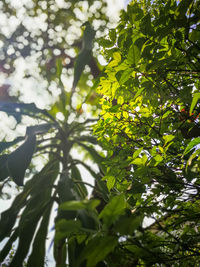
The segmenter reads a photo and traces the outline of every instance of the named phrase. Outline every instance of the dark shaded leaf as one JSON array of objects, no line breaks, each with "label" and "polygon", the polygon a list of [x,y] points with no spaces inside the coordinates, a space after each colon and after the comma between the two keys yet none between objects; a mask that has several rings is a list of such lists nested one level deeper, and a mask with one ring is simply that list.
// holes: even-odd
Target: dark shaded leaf
[{"label": "dark shaded leaf", "polygon": [[80,171],[79,170],[76,166],[72,166],[71,171],[71,176],[73,180],[75,180],[74,188],[78,194],[82,199],[85,199],[87,197],[88,193],[86,187],[83,182]]},{"label": "dark shaded leaf", "polygon": [[14,241],[17,239],[18,235],[18,229],[18,228],[14,230],[16,231],[14,231],[9,239],[1,250],[0,253],[0,262],[3,262],[7,256],[10,252],[10,251],[12,248]]},{"label": "dark shaded leaf", "polygon": [[23,140],[24,140],[24,137],[20,137],[22,136],[18,137],[14,140],[9,142],[0,142],[0,153],[4,150],[14,145]]},{"label": "dark shaded leaf", "polygon": [[[48,213],[52,205],[51,195],[52,193],[52,187],[55,180],[57,178],[59,165],[58,166],[58,161],[49,161],[42,171],[33,177],[34,180],[37,180],[39,185],[43,189],[39,191],[41,192],[37,192],[37,187],[32,188],[31,198],[29,199],[23,212],[19,224],[19,243],[15,254],[10,265],[12,267],[17,266],[21,266],[28,252],[33,238],[38,225],[39,221],[46,211]],[[47,222],[48,216],[43,221],[42,227],[47,227]],[[41,262],[43,257],[41,253],[40,258]],[[44,246],[44,235],[42,240]],[[36,235],[37,238],[41,238],[38,236]],[[39,242],[37,239],[35,242]],[[26,190],[28,186],[24,189]]]},{"label": "dark shaded leaf", "polygon": [[95,36],[95,32],[89,22],[87,22],[82,26],[86,26],[84,31],[83,38],[83,43],[81,52],[78,55],[75,63],[74,70],[74,77],[72,89],[72,93],[73,93],[80,79],[82,73],[85,67],[90,61],[92,57],[92,46],[93,40]]},{"label": "dark shaded leaf", "polygon": [[36,143],[36,139],[35,135],[28,135],[26,138],[24,143],[13,152],[9,155],[8,160],[8,169],[10,174],[14,181],[17,185],[21,186],[24,184],[23,183],[25,172],[29,165],[33,155],[35,149]]},{"label": "dark shaded leaf", "polygon": [[120,216],[118,215],[123,215],[124,212],[126,207],[126,202],[123,194],[119,194],[121,195],[114,196],[104,208],[100,214],[99,217],[101,219],[103,219],[104,223],[108,226],[109,226]]},{"label": "dark shaded leaf", "polygon": [[41,266],[45,266],[46,244],[47,235],[48,231],[49,218],[50,216],[53,203],[52,201],[51,204],[45,212],[39,228],[35,237],[33,244],[32,252],[29,258],[27,263],[29,267]]},{"label": "dark shaded leaf", "polygon": [[91,267],[96,266],[96,264],[102,260],[111,252],[112,252],[116,245],[117,245],[118,241],[117,237],[113,236],[109,236],[99,237],[98,236],[89,241],[88,243],[82,252],[79,259],[78,258],[78,262],[81,262],[86,259],[87,261],[86,267]]},{"label": "dark shaded leaf", "polygon": [[9,155],[5,154],[1,156],[0,157],[0,181],[2,181],[6,179],[9,175],[8,167],[7,166],[8,160],[8,156]]},{"label": "dark shaded leaf", "polygon": [[103,171],[105,171],[105,167],[103,163],[104,159],[104,158],[99,155],[98,153],[93,147],[89,146],[86,145],[82,143],[77,143],[81,146],[86,150],[87,150],[92,157],[94,161],[95,162],[100,166]]}]

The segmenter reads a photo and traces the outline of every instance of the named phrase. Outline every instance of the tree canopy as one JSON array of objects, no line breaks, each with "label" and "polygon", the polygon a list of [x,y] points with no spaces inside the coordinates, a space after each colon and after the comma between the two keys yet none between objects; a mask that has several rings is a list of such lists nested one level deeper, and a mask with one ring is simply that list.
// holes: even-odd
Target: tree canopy
[{"label": "tree canopy", "polygon": [[[49,231],[51,215],[56,207],[53,230],[55,235],[53,240],[55,267],[129,266],[198,266],[200,262],[200,202],[199,198],[200,182],[199,178],[200,164],[199,158],[200,128],[199,121],[200,107],[199,103],[200,61],[200,4],[199,0],[135,1],[130,2],[126,10],[122,10],[117,27],[110,27],[108,18],[103,13],[104,1],[72,1],[64,2],[62,7],[52,1],[31,1],[32,5],[24,6],[29,17],[35,18],[46,13],[44,29],[36,30],[27,28],[23,22],[8,36],[2,32],[1,67],[7,77],[14,75],[19,58],[26,60],[36,59],[39,81],[45,81],[44,88],[53,99],[47,103],[48,108],[42,108],[32,103],[23,103],[20,97],[20,89],[15,97],[8,97],[0,103],[0,111],[15,119],[17,125],[26,125],[26,133],[8,142],[5,136],[0,144],[0,176],[2,196],[7,186],[13,181],[20,190],[10,208],[1,214],[0,225],[0,240],[5,242],[0,253],[0,263],[4,263],[7,257],[13,253],[8,264],[9,267],[23,266],[25,260],[28,267],[35,266],[45,266],[46,249],[46,241]],[[87,183],[84,178],[85,174],[80,166],[86,169],[95,180],[92,195],[88,195]],[[10,17],[19,16],[20,12],[6,1],[2,1],[2,6]],[[67,39],[75,26],[82,27],[82,35]],[[99,49],[107,62],[105,67],[101,66]],[[79,159],[73,149],[84,152],[84,160]],[[38,171],[37,162],[38,157],[43,163],[42,169]],[[84,107],[87,102],[90,112],[89,116]],[[34,73],[24,73],[28,80]],[[72,86],[66,85],[68,79],[72,81]],[[16,251],[12,251],[13,244],[17,244]],[[59,96],[54,96],[57,87]],[[86,162],[85,158],[90,158],[91,163]],[[15,52],[9,52],[10,45]]]}]

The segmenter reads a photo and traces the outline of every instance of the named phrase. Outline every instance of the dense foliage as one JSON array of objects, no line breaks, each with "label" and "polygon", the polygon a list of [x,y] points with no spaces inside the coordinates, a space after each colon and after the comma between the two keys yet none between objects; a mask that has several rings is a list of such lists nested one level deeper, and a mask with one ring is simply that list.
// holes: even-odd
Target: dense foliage
[{"label": "dense foliage", "polygon": [[[46,241],[51,224],[50,219],[56,207],[56,214],[54,220],[54,257],[57,267],[74,266],[196,266],[200,263],[199,230],[200,207],[199,158],[200,129],[199,121],[200,35],[200,18],[199,1],[178,1],[134,1],[128,5],[127,10],[121,12],[120,22],[115,29],[111,29],[105,38],[101,37],[101,30],[108,20],[101,13],[103,3],[99,1],[72,1],[68,7],[49,6],[51,1],[33,1],[33,7],[26,6],[29,16],[50,12],[46,25],[52,29],[30,33],[28,40],[29,48],[24,55],[19,44],[23,25],[19,25],[21,31],[17,31],[10,37],[4,36],[2,50],[2,68],[8,77],[14,75],[17,57],[30,60],[32,56],[36,57],[40,75],[49,89],[54,84],[59,88],[59,97],[50,106],[49,110],[40,108],[32,103],[13,102],[13,98],[7,98],[10,102],[0,102],[0,110],[14,118],[17,124],[26,126],[26,136],[18,136],[12,141],[6,142],[6,134],[0,145],[0,169],[1,191],[14,180],[20,191],[9,208],[1,214],[0,227],[0,240],[4,241],[0,254],[1,264],[12,253],[10,267],[23,266],[25,260],[28,266],[45,266],[46,249]],[[83,28],[82,42],[78,41],[76,57],[67,60],[72,42],[67,43],[65,37],[54,38],[59,33],[70,34],[66,31],[79,20],[80,11],[85,14]],[[87,102],[94,117],[99,106],[94,87],[100,95],[101,112],[98,120],[84,116],[83,104]],[[103,55],[108,63],[100,75],[101,68],[96,58],[98,51],[92,50],[97,40],[102,49]],[[88,196],[84,173],[80,166],[84,167],[95,180],[92,196]],[[71,74],[65,71],[74,68],[72,91],[64,85],[64,77]],[[84,160],[76,157],[74,150],[81,151],[95,163],[96,168]],[[12,9],[6,1],[2,1],[5,12],[16,16],[18,9]],[[12,57],[6,51],[7,41],[17,50]],[[90,6],[91,15],[84,13],[84,5]],[[42,169],[38,171],[37,164],[38,157],[43,163]],[[90,89],[87,82],[93,77],[94,86]],[[95,28],[97,17],[100,21],[99,29]],[[16,243],[16,250],[13,255],[12,245]],[[86,64],[90,66],[91,76],[88,69],[84,70]],[[68,21],[62,14],[71,16]],[[30,125],[27,125],[27,118],[31,118]],[[33,44],[40,39],[38,47]],[[8,71],[8,62],[12,68]]]},{"label": "dense foliage", "polygon": [[[134,2],[128,6],[127,12],[123,11],[121,15],[121,20],[116,30],[110,31],[109,48],[105,49],[105,57],[112,58],[107,66],[98,89],[103,96],[101,100],[102,106],[101,117],[95,131],[108,153],[106,178],[108,189],[114,194],[118,194],[126,200],[126,204],[131,211],[130,217],[121,215],[115,223],[115,232],[125,236],[125,240],[119,242],[120,248],[124,248],[125,254],[130,257],[130,263],[150,265],[157,264],[168,264],[172,266],[197,266],[199,262],[199,203],[199,143],[200,139],[199,114],[200,109],[198,101],[200,97],[199,89],[200,67],[200,19],[199,1],[168,1],[164,5],[163,1],[155,1],[155,5],[150,7]],[[151,226],[145,228],[140,226],[144,216],[154,219],[155,223]],[[127,228],[126,223],[130,226],[133,222],[134,227]]]}]

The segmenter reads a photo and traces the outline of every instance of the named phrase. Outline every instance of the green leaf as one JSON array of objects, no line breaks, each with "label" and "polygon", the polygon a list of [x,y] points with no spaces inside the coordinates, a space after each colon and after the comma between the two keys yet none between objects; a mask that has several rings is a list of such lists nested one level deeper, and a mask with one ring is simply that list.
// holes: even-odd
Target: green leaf
[{"label": "green leaf", "polygon": [[165,142],[165,144],[166,144],[172,141],[175,137],[176,136],[170,135],[164,135],[163,138]]},{"label": "green leaf", "polygon": [[82,143],[77,143],[81,146],[86,150],[87,150],[92,157],[95,163],[96,162],[105,173],[106,169],[103,163],[104,159],[104,158],[99,155],[99,154],[93,147],[89,146],[86,145]]},{"label": "green leaf", "polygon": [[189,143],[184,151],[183,155],[185,155],[191,151],[193,149],[199,144],[200,144],[200,137],[198,137],[196,138],[189,142]]},{"label": "green leaf", "polygon": [[9,173],[7,165],[8,160],[8,156],[9,155],[5,154],[1,156],[0,157],[0,181],[2,181],[6,179],[9,175]]},{"label": "green leaf", "polygon": [[126,207],[126,203],[125,198],[123,194],[119,194],[121,195],[114,196],[104,208],[101,212],[99,216],[100,219],[103,219],[104,223],[108,226],[110,226],[118,217],[124,213]]},{"label": "green leaf", "polygon": [[86,26],[84,31],[83,38],[83,43],[81,52],[78,55],[75,62],[74,69],[74,78],[72,88],[72,93],[73,93],[80,79],[81,75],[84,70],[85,66],[89,63],[92,57],[92,46],[93,40],[95,36],[95,32],[93,28],[91,26],[89,22],[87,22],[82,26]]},{"label": "green leaf", "polygon": [[52,201],[51,203],[44,213],[41,223],[34,240],[31,254],[29,257],[27,264],[30,267],[41,266],[45,266],[46,247],[46,242],[48,231],[49,217],[50,219],[51,210],[53,203]]},{"label": "green leaf", "polygon": [[109,38],[110,36],[111,41],[115,42],[116,40],[116,30],[114,29],[110,29],[109,34]]},{"label": "green leaf", "polygon": [[134,179],[132,183],[131,187],[128,191],[129,193],[134,194],[140,194],[145,192],[145,185],[135,179]]},{"label": "green leaf", "polygon": [[93,136],[85,136],[83,135],[77,138],[75,138],[75,142],[77,140],[79,142],[85,141],[86,142],[96,145],[98,144],[97,138]]},{"label": "green leaf", "polygon": [[107,181],[107,187],[109,191],[114,187],[116,180],[114,176],[104,176],[104,178],[102,179]]},{"label": "green leaf", "polygon": [[[114,236],[108,236],[98,237],[99,236],[95,237],[91,240],[88,243],[81,254],[79,260],[78,259],[79,264],[84,260],[86,259],[87,261],[86,267],[92,267],[97,266],[97,263],[105,259],[105,258],[109,253],[113,251],[116,246],[118,242],[118,238]],[[80,266],[82,265],[77,265]]]},{"label": "green leaf", "polygon": [[59,207],[60,210],[75,210],[84,209],[91,210],[95,210],[95,209],[99,204],[100,201],[98,200],[83,200],[81,201],[69,201],[62,203]]},{"label": "green leaf", "polygon": [[200,155],[200,149],[197,149],[189,158],[186,165],[186,172],[189,165],[190,166],[191,165],[193,160],[195,159],[193,158],[197,158],[195,157]]},{"label": "green leaf", "polygon": [[144,215],[139,215],[133,214],[129,217],[125,216],[125,215],[120,217],[119,219],[116,223],[114,227],[114,230],[122,235],[132,235],[134,232],[136,230],[141,226],[143,221]]},{"label": "green leaf", "polygon": [[110,108],[108,110],[109,112],[114,113],[118,112],[121,106],[120,104],[115,104],[117,105],[114,105]]},{"label": "green leaf", "polygon": [[[38,208],[34,214],[30,214],[29,216],[31,215],[26,223],[21,227],[19,235],[19,242],[18,247],[12,261],[9,266],[11,267],[22,266],[22,264],[29,250],[29,248],[33,238],[38,222],[44,211],[44,209]],[[37,204],[37,202],[34,204],[39,205],[39,201]]]},{"label": "green leaf", "polygon": [[62,69],[62,59],[61,58],[57,58],[56,60],[56,64],[57,74],[56,72],[58,79],[59,77],[59,81],[61,79]]},{"label": "green leaf", "polygon": [[4,150],[14,145],[23,140],[24,140],[24,137],[20,137],[22,136],[18,137],[12,141],[8,142],[0,142],[0,153]]},{"label": "green leaf", "polygon": [[92,56],[91,51],[89,50],[85,50],[85,49],[81,51],[80,54],[78,54],[75,64],[74,69],[74,78],[72,88],[72,93],[73,93],[80,79],[81,75],[85,68],[85,67],[89,62]]},{"label": "green leaf", "polygon": [[200,93],[195,93],[193,97],[192,102],[190,108],[190,115],[191,115],[197,103],[200,98]]},{"label": "green leaf", "polygon": [[66,237],[76,233],[80,232],[81,228],[81,222],[78,220],[68,220],[62,219],[57,221],[55,226],[56,228],[55,242],[57,243],[60,239],[61,240]]},{"label": "green leaf", "polygon": [[42,134],[48,132],[51,128],[55,127],[55,124],[49,123],[43,123],[45,124],[41,124],[33,126],[27,127],[26,133],[29,135],[33,135]]},{"label": "green leaf", "polygon": [[5,112],[9,114],[26,114],[31,116],[31,114],[34,115],[40,113],[48,117],[49,117],[49,115],[47,111],[42,109],[37,108],[35,104],[33,103],[27,104],[23,103],[3,102],[4,103],[0,103],[0,110]]},{"label": "green leaf", "polygon": [[90,167],[91,166],[89,166],[83,162],[79,161],[76,161],[80,164],[86,168],[91,175],[95,180],[95,181],[97,184],[98,190],[101,194],[101,196],[104,200],[106,203],[108,200],[108,192],[109,194],[105,181],[102,180],[102,175],[99,173],[94,172]]},{"label": "green leaf", "polygon": [[13,152],[9,155],[8,160],[8,168],[9,172],[12,177],[14,181],[17,185],[22,186],[26,169],[27,169],[30,163],[35,149],[36,143],[36,139],[35,135],[28,135],[26,138],[24,143]]},{"label": "green leaf", "polygon": [[[52,205],[52,201],[50,201],[51,196],[54,182],[57,177],[58,173],[58,161],[49,161],[42,171],[33,177],[32,179],[37,181],[41,189],[38,193],[37,187],[32,188],[31,197],[29,198],[25,208],[21,216],[19,223],[19,241],[17,249],[12,261],[10,265],[12,267],[17,266],[21,266],[28,252],[36,230],[39,222],[42,217]],[[47,216],[43,222],[42,227],[47,226]],[[38,243],[40,240],[40,235],[35,242]],[[43,256],[40,255],[40,259],[41,261]],[[25,190],[29,187],[27,185],[24,190]],[[44,241],[44,235],[43,237],[43,243]]]},{"label": "green leaf", "polygon": [[[77,214],[77,218],[81,221],[82,227],[83,229],[82,230],[87,233],[92,233],[96,232],[99,228],[100,223],[98,218],[98,214],[96,210],[92,209],[94,210],[84,209],[80,209],[82,210],[78,210]],[[98,204],[98,206],[100,202],[99,200]]]},{"label": "green leaf", "polygon": [[26,189],[26,191],[24,188],[23,192],[16,196],[16,197],[12,203],[11,207],[2,213],[1,212],[0,227],[0,241],[1,241],[6,237],[10,235],[12,228],[14,225],[17,219],[17,216],[20,211],[24,206],[26,204],[26,200],[29,194],[29,190]]},{"label": "green leaf", "polygon": [[13,244],[17,238],[18,236],[18,229],[17,227],[10,237],[6,243],[2,249],[1,247],[0,256],[0,262],[3,262],[7,256],[8,254],[9,256],[10,251],[12,248]]},{"label": "green leaf", "polygon": [[149,36],[153,35],[154,32],[151,24],[151,16],[149,12],[147,15],[142,18],[140,26],[140,29],[143,34],[148,36],[151,35]]},{"label": "green leaf", "polygon": [[128,68],[130,69],[126,69],[125,72],[124,70],[119,80],[119,84],[121,85],[125,83],[127,81],[128,81],[133,71],[133,69],[132,68]]},{"label": "green leaf", "polygon": [[78,168],[74,165],[73,167],[72,165],[71,172],[71,176],[75,184],[74,183],[74,188],[79,196],[83,199],[87,197],[88,194],[87,189],[84,183],[83,182],[81,175],[81,174]]},{"label": "green leaf", "polygon": [[137,65],[139,60],[140,60],[140,51],[138,47],[139,46],[134,45],[130,45],[132,46],[129,48],[127,59],[128,63],[135,66]]}]

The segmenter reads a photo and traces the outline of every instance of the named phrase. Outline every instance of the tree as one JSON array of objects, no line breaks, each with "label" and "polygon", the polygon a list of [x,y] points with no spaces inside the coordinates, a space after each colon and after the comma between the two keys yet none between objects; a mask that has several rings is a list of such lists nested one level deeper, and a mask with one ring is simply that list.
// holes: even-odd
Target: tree
[{"label": "tree", "polygon": [[[200,67],[199,16],[198,1],[156,1],[150,2],[134,1],[127,7],[127,12],[122,11],[121,20],[116,30],[110,31],[109,47],[104,43],[106,58],[110,61],[99,84],[98,92],[102,95],[102,108],[101,117],[94,131],[108,152],[106,164],[107,168],[106,178],[108,189],[114,194],[119,194],[126,199],[126,204],[131,212],[130,217],[122,215],[115,223],[116,233],[124,234],[124,239],[119,243],[125,254],[130,256],[135,265],[156,266],[193,266],[199,265],[199,143],[200,139],[199,114],[199,73]],[[141,224],[143,216],[154,219],[154,223],[146,228]],[[130,228],[126,227],[126,223],[130,226],[132,217],[134,227]]]},{"label": "tree", "polygon": [[[49,84],[54,78],[61,90],[61,97],[49,110],[38,108],[35,104],[13,103],[1,103],[0,109],[15,118],[20,123],[25,115],[35,119],[35,124],[27,127],[25,137],[17,137],[14,141],[1,143],[0,178],[3,182],[11,176],[16,184],[20,186],[24,183],[24,176],[27,168],[33,173],[13,202],[12,207],[1,214],[0,227],[0,241],[9,236],[8,241],[0,253],[1,263],[12,249],[13,241],[18,240],[17,250],[9,266],[21,266],[28,254],[27,266],[44,266],[46,237],[48,232],[49,219],[54,202],[58,205],[55,221],[54,256],[57,267],[66,266],[66,257],[70,266],[197,266],[199,262],[199,143],[199,72],[200,68],[199,57],[199,1],[180,1],[134,1],[128,5],[127,11],[121,11],[121,18],[117,28],[109,30],[108,36],[98,39],[99,44],[103,49],[104,56],[109,62],[99,78],[97,90],[100,95],[101,113],[97,122],[93,119],[80,120],[81,107],[74,107],[70,92],[65,92],[62,80],[62,53],[57,59],[49,57],[50,61],[55,62],[57,71],[48,76]],[[98,167],[98,172],[83,161],[75,159],[71,151],[73,147],[80,147],[89,154]],[[88,200],[88,195],[79,165],[84,166],[91,174],[96,182],[92,198]],[[34,165],[30,163],[35,155],[43,155],[46,162],[42,170],[36,173]],[[81,76],[78,85],[81,89],[84,84],[83,68],[78,68],[75,64],[74,79],[77,86],[76,78]],[[97,62],[92,58],[91,70],[97,70]],[[97,151],[96,144],[101,145],[107,155]],[[81,104],[85,101],[83,88],[80,92]],[[148,218],[152,218],[154,222],[145,227]],[[56,116],[59,112],[63,114],[61,121]],[[95,124],[93,136],[91,132],[91,124]],[[45,80],[47,76],[45,68],[42,74]],[[77,56],[76,63],[81,58]]]}]

